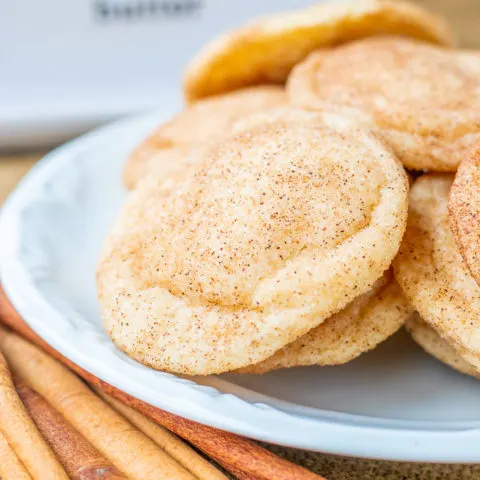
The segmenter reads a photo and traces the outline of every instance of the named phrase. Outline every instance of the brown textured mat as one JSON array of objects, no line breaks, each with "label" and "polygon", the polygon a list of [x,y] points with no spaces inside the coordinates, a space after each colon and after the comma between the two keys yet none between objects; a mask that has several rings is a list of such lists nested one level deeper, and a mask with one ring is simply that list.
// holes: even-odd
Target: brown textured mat
[{"label": "brown textured mat", "polygon": [[453,465],[406,463],[358,459],[328,455],[269,445],[261,444],[274,453],[315,472],[324,476],[329,480],[355,480],[359,479],[366,480],[475,480],[480,479],[480,465]]}]

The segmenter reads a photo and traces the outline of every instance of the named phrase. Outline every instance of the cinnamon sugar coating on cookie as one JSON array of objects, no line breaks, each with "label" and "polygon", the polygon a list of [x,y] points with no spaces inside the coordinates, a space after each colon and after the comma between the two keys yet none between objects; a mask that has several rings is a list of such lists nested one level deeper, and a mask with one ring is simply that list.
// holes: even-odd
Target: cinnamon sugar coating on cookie
[{"label": "cinnamon sugar coating on cookie", "polygon": [[239,119],[254,113],[280,106],[286,102],[284,87],[276,86],[260,86],[242,89],[228,94],[220,95],[198,102],[176,115],[170,120],[155,129],[132,153],[126,164],[124,172],[124,182],[127,188],[131,189],[135,187],[139,180],[153,170],[168,175],[172,172],[180,172],[184,168],[188,168],[195,160],[195,151],[200,145],[229,133],[232,125]]},{"label": "cinnamon sugar coating on cookie", "polygon": [[192,102],[202,98],[248,86],[269,83],[284,84],[291,69],[310,53],[320,48],[334,46],[361,38],[379,35],[401,35],[440,45],[451,45],[453,41],[452,30],[444,19],[412,3],[395,0],[346,0],[319,3],[303,9],[265,16],[215,38],[197,53],[187,67],[184,79],[184,90],[187,101]]},{"label": "cinnamon sugar coating on cookie", "polygon": [[310,330],[306,334],[284,347],[262,362],[242,368],[238,373],[265,373],[276,369],[312,365],[338,365],[346,363],[372,349],[392,335],[402,327],[407,319],[412,315],[413,310],[393,277],[392,271],[388,271],[378,280],[370,291],[358,297],[342,310],[329,318],[319,326]]},{"label": "cinnamon sugar coating on cookie", "polygon": [[262,361],[284,346],[318,325],[369,289],[388,267],[399,246],[405,228],[408,184],[402,166],[375,133],[350,117],[323,112],[309,122],[297,123],[285,118],[276,122],[256,126],[212,143],[202,150],[202,159],[192,174],[179,186],[170,188],[160,176],[151,175],[133,192],[108,241],[98,272],[99,296],[105,325],[115,343],[139,361],[160,369],[187,374],[207,374],[231,370]]},{"label": "cinnamon sugar coating on cookie", "polygon": [[325,101],[360,109],[371,115],[382,129],[386,138],[406,167],[416,170],[435,171],[455,171],[463,155],[480,137],[480,55],[445,49],[409,39],[397,37],[379,37],[365,39],[332,49],[319,50],[294,69],[289,79],[288,90],[290,100],[295,104],[308,108],[323,108]]},{"label": "cinnamon sugar coating on cookie", "polygon": [[458,248],[472,275],[480,286],[480,145],[477,144],[465,157],[461,163],[458,170],[450,192],[449,204],[449,208],[452,230],[454,234]]},{"label": "cinnamon sugar coating on cookie", "polygon": [[453,179],[451,175],[430,174],[418,178],[411,189],[408,224],[399,253],[393,262],[395,276],[407,298],[423,319],[467,362],[476,368],[480,368],[480,288],[470,273],[456,245],[450,226],[448,211],[448,197]]}]

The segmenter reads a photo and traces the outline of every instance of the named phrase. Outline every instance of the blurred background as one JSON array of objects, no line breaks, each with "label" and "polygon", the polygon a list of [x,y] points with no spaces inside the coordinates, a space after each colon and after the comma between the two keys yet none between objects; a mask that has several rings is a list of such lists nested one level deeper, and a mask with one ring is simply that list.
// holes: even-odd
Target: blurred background
[{"label": "blurred background", "polygon": [[[6,152],[44,149],[117,117],[167,106],[181,108],[180,83],[184,65],[202,45],[216,34],[250,18],[273,11],[296,8],[316,2],[309,0],[49,0],[43,3],[36,0],[10,1],[0,0],[0,151]],[[418,0],[417,2],[448,17],[455,26],[462,44],[467,47],[480,47],[480,0]]]},{"label": "blurred background", "polygon": [[0,0],[0,149],[15,149],[45,147],[113,118],[140,111],[181,104],[179,84],[183,67],[202,45],[216,34],[248,19],[274,10],[289,9],[313,3],[309,0],[52,0],[43,3],[36,0],[11,1]]},{"label": "blurred background", "polygon": [[[12,1],[0,0],[0,152],[44,149],[117,117],[166,106],[180,108],[181,100],[179,84],[184,65],[202,45],[216,34],[241,23],[250,18],[273,11],[285,10],[316,3],[310,0],[49,0],[45,3],[34,0]],[[455,26],[463,47],[480,47],[480,0],[416,0],[421,4],[448,17]]]}]

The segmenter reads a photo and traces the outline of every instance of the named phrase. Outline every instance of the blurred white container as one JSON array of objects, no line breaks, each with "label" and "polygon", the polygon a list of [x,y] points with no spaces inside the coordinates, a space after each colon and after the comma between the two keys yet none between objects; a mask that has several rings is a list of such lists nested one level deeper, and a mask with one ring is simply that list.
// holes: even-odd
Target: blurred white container
[{"label": "blurred white container", "polygon": [[247,19],[270,12],[297,8],[314,2],[310,0],[52,0],[40,2],[36,0],[12,1],[2,0],[0,4],[0,148],[19,148],[53,144],[110,119],[142,110],[160,108],[164,105],[179,107],[181,103],[179,83],[184,65],[200,47],[217,33],[243,23]]}]

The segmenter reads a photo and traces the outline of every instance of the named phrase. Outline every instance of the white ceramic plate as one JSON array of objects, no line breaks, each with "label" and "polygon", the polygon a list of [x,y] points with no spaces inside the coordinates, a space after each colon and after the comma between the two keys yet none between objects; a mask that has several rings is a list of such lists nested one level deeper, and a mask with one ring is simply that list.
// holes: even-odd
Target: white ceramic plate
[{"label": "white ceramic plate", "polygon": [[262,376],[235,375],[183,378],[149,369],[133,361],[115,348],[102,328],[97,306],[94,275],[96,261],[101,245],[125,195],[121,183],[121,171],[128,152],[153,126],[168,117],[169,111],[158,115],[129,119],[88,134],[52,152],[26,176],[5,206],[0,221],[0,246],[2,282],[15,307],[35,331],[54,347],[78,365],[111,384],[153,405],[199,422],[264,441],[343,455],[414,461],[480,462],[480,382],[454,372],[423,353],[402,332],[372,352],[345,366],[324,368],[312,367],[278,371]]}]

